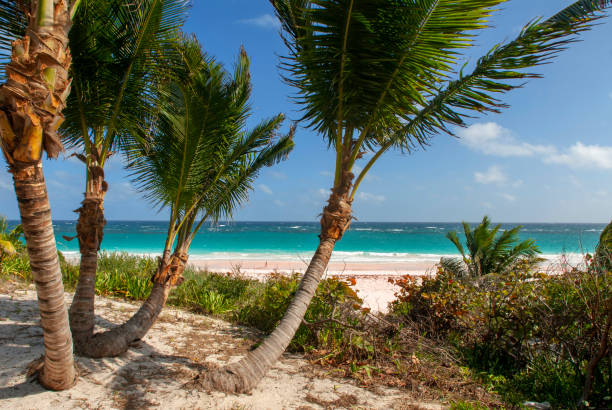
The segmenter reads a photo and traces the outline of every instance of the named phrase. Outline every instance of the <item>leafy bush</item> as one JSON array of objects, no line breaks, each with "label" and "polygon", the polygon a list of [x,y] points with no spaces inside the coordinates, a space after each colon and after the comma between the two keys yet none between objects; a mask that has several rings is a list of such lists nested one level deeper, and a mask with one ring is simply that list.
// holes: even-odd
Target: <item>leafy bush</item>
[{"label": "leafy bush", "polygon": [[[550,275],[532,272],[527,264],[504,275],[491,274],[469,281],[461,280],[441,267],[434,277],[411,278],[407,277],[394,281],[400,288],[392,305],[392,313],[402,319],[407,326],[426,333],[432,338],[453,344],[466,364],[510,403],[517,404],[526,399],[546,401],[561,407],[576,406],[583,395],[583,390],[590,390],[590,405],[606,406],[612,393],[612,370],[609,352],[612,341],[610,326],[612,319],[612,272],[602,269],[602,264],[587,256],[585,269],[567,269],[560,274]],[[588,378],[593,381],[592,389],[583,388]]]},{"label": "leafy bush", "polygon": [[[330,278],[321,281],[305,315],[304,321],[296,333],[290,345],[290,349],[301,351],[325,348],[338,353],[346,347],[346,342],[358,347],[363,347],[364,342],[354,337],[347,337],[347,330],[356,324],[356,319],[350,315],[358,314],[362,302],[350,286],[355,282],[348,282],[335,278]],[[299,278],[298,274],[287,276],[271,274],[257,298],[257,303],[246,304],[236,312],[235,318],[238,323],[256,328],[268,333],[274,329],[286,311],[299,286]]]}]

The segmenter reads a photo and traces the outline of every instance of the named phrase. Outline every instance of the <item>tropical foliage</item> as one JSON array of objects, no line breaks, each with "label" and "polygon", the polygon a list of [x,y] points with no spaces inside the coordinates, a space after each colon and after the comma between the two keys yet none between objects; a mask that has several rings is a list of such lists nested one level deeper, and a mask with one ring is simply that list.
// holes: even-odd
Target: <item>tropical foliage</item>
[{"label": "tropical foliage", "polygon": [[502,275],[506,274],[525,262],[529,264],[538,261],[537,256],[540,252],[534,241],[530,239],[519,242],[518,234],[522,226],[517,226],[511,229],[500,231],[501,225],[492,226],[489,219],[486,215],[480,224],[472,230],[468,222],[463,222],[465,241],[465,248],[456,231],[448,232],[446,236],[455,246],[462,256],[461,258],[442,258],[440,262],[445,269],[454,273],[456,277],[469,278],[477,278],[493,273]]},{"label": "tropical foliage", "polygon": [[8,225],[7,221],[5,217],[0,217],[0,263],[5,255],[12,255],[23,248],[23,244],[20,239],[23,234],[23,228],[19,225],[15,226],[12,230],[8,231]]},{"label": "tropical foliage", "polygon": [[150,129],[154,132],[144,140],[132,144],[128,150],[129,165],[135,185],[156,205],[170,208],[170,219],[165,251],[170,251],[172,246],[186,252],[199,228],[207,221],[216,222],[220,218],[231,219],[235,209],[247,200],[255,179],[261,169],[285,159],[293,147],[293,129],[284,137],[276,138],[284,118],[281,114],[262,121],[250,130],[245,127],[250,114],[249,100],[251,93],[249,61],[245,51],[241,50],[232,74],[225,71],[221,65],[203,52],[195,39],[182,37],[179,47],[174,78],[162,89],[163,101]]},{"label": "tropical foliage", "polygon": [[[221,217],[230,218],[234,210],[247,199],[254,180],[262,167],[273,165],[286,157],[293,147],[292,134],[277,139],[276,135],[283,119],[282,115],[263,121],[250,130],[245,127],[250,111],[248,103],[251,93],[248,56],[242,49],[232,75],[225,71],[222,66],[204,54],[194,38],[181,37],[175,46],[173,67],[180,67],[172,72],[167,82],[159,83],[160,104],[155,115],[149,117],[150,125],[146,138],[135,140],[125,150],[135,183],[155,205],[170,209],[170,217],[165,245],[155,273],[151,279],[153,286],[149,286],[149,280],[136,282],[125,274],[113,276],[133,287],[132,297],[148,293],[148,297],[137,312],[125,323],[109,331],[92,335],[79,348],[80,352],[91,357],[115,356],[124,352],[132,342],[142,338],[153,324],[168,298],[170,289],[182,282],[191,242],[202,225],[208,221],[215,222]],[[199,303],[206,305],[210,311],[224,310],[224,302],[218,294],[208,292],[197,297]]]},{"label": "tropical foliage", "polygon": [[171,55],[175,49],[175,43],[187,14],[189,4],[187,0],[104,0],[86,2],[76,15],[70,34],[70,43],[73,57],[72,76],[72,89],[65,112],[66,120],[62,127],[63,142],[75,151],[74,155],[84,163],[86,178],[83,201],[77,211],[79,215],[76,231],[81,255],[80,280],[70,310],[71,327],[77,347],[84,344],[93,335],[94,321],[94,287],[98,252],[103,238],[105,222],[104,203],[106,193],[109,188],[104,170],[109,158],[132,141],[144,138],[149,126],[147,119],[159,110],[160,98],[157,92],[158,83],[165,80],[173,68]]}]

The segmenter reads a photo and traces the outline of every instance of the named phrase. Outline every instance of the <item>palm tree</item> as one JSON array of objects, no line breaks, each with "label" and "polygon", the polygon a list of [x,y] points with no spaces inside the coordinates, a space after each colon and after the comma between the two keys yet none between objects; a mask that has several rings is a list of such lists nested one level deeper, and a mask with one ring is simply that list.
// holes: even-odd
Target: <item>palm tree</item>
[{"label": "palm tree", "polygon": [[67,389],[77,382],[73,359],[72,342],[64,299],[64,290],[54,236],[48,197],[42,166],[43,150],[50,157],[55,158],[63,148],[56,131],[64,118],[62,114],[70,88],[68,72],[71,61],[67,38],[72,18],[81,1],[46,0],[30,1],[4,1],[0,2],[0,48],[11,51],[10,60],[4,69],[5,81],[0,88],[0,133],[2,150],[12,174],[33,277],[36,285],[45,349],[44,356],[37,366],[38,377],[43,386],[55,390]]},{"label": "palm tree", "polygon": [[[521,86],[521,81],[539,76],[524,69],[547,62],[575,39],[576,34],[589,28],[592,22],[601,16],[600,11],[610,5],[610,0],[580,0],[545,21],[535,20],[524,27],[515,40],[498,45],[477,61],[470,73],[464,67],[455,75],[460,50],[470,46],[476,31],[485,28],[488,16],[503,0],[271,0],[283,29],[282,35],[290,53],[280,61],[286,73],[285,81],[297,88],[297,99],[303,107],[303,120],[323,137],[336,154],[334,179],[327,205],[323,210],[319,245],[305,273],[295,298],[275,331],[257,348],[239,362],[211,373],[201,380],[205,386],[232,392],[247,392],[256,384],[287,347],[302,319],[336,243],[348,228],[352,218],[352,204],[361,182],[380,157],[391,149],[409,153],[426,145],[431,138],[441,132],[452,133],[451,126],[465,126],[465,118],[484,112],[497,112],[506,106],[498,98],[501,94]],[[357,160],[367,161],[356,177],[353,173]]]},{"label": "palm tree", "polygon": [[155,274],[152,278],[153,286],[151,293],[138,312],[124,324],[104,333],[94,335],[80,349],[81,353],[93,357],[115,356],[126,351],[132,342],[142,338],[153,324],[162,309],[173,286],[180,282],[187,262],[190,245],[201,226],[207,221],[215,222],[220,218],[230,218],[234,210],[247,199],[254,180],[262,167],[271,165],[285,158],[293,148],[292,131],[275,142],[275,135],[284,120],[282,114],[264,121],[247,131],[245,123],[249,116],[248,102],[251,92],[248,57],[242,49],[233,74],[228,74],[221,65],[202,53],[200,46],[194,39],[182,38],[179,55],[180,63],[174,81],[164,86],[164,96],[159,115],[151,121],[153,135],[142,141],[133,143],[127,152],[135,183],[155,204],[170,210],[167,239]]},{"label": "palm tree", "polygon": [[493,273],[503,275],[511,271],[523,262],[534,263],[538,261],[537,255],[541,252],[532,239],[519,242],[518,233],[523,226],[518,226],[499,234],[501,224],[491,228],[490,219],[486,215],[480,224],[472,230],[468,223],[463,222],[463,226],[467,251],[459,239],[456,231],[449,231],[446,236],[455,246],[461,254],[462,258],[441,258],[440,265],[460,278],[477,278]]},{"label": "palm tree", "polygon": [[79,215],[76,229],[81,256],[79,279],[70,310],[70,323],[77,352],[94,335],[94,306],[97,260],[106,221],[103,207],[108,185],[104,178],[104,169],[110,156],[132,139],[141,137],[147,124],[142,123],[147,114],[156,110],[158,98],[155,93],[156,80],[164,77],[169,68],[167,55],[172,52],[174,42],[186,17],[188,0],[102,0],[88,3],[76,16],[70,39],[74,63],[72,67],[73,85],[65,112],[66,120],[62,129],[66,146],[83,151],[75,155],[84,163],[86,176],[84,199],[77,211]]}]

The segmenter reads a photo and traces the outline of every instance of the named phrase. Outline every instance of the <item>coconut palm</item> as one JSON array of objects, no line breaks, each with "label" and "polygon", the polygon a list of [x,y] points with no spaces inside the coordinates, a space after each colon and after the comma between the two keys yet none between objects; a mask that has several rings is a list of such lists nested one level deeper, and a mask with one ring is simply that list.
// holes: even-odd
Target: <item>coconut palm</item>
[{"label": "coconut palm", "polygon": [[[335,246],[350,225],[353,201],[361,183],[374,164],[388,151],[395,150],[408,153],[427,144],[432,137],[441,132],[452,133],[452,126],[465,126],[465,119],[481,112],[497,112],[505,106],[499,99],[500,95],[520,86],[526,79],[539,77],[526,69],[548,61],[575,39],[576,34],[589,28],[601,10],[610,5],[610,0],[580,0],[547,20],[535,20],[525,26],[515,40],[495,46],[489,53],[477,60],[473,69],[469,71],[464,67],[456,74],[461,50],[469,47],[476,32],[486,27],[489,14],[504,0],[270,0],[282,25],[282,36],[290,52],[281,61],[286,81],[297,89],[297,100],[303,107],[303,120],[321,135],[336,154],[334,179],[330,196],[322,214],[320,241],[295,297],[277,328],[262,344],[239,362],[211,373],[201,380],[204,385],[228,391],[245,392],[252,388],[284,351],[299,326]],[[356,161],[366,161],[355,179]]]},{"label": "coconut palm", "polygon": [[141,339],[152,325],[162,309],[173,286],[180,282],[188,259],[189,248],[200,227],[208,221],[214,222],[221,218],[230,218],[234,210],[247,199],[254,180],[262,167],[271,165],[286,157],[293,147],[292,133],[276,141],[275,135],[284,120],[282,114],[263,121],[250,130],[246,129],[245,123],[249,116],[249,99],[251,92],[248,57],[242,49],[232,76],[211,58],[203,54],[196,40],[183,38],[179,50],[180,65],[173,81],[165,85],[159,114],[151,120],[151,135],[146,139],[132,144],[127,152],[135,183],[149,199],[162,208],[168,208],[170,212],[167,239],[155,274],[152,278],[153,286],[151,293],[138,312],[124,324],[104,333],[94,335],[80,350],[83,354],[94,357],[113,356],[123,353],[133,341]]},{"label": "coconut palm", "polygon": [[446,236],[455,246],[461,254],[462,258],[442,258],[440,262],[441,266],[453,273],[458,277],[467,278],[477,278],[493,273],[503,275],[511,271],[524,262],[533,263],[538,260],[537,255],[541,253],[534,240],[527,240],[519,242],[518,233],[523,226],[518,226],[500,233],[501,225],[497,225],[491,229],[490,219],[486,215],[480,224],[472,230],[468,223],[463,222],[466,247],[460,241],[456,231],[449,231]]},{"label": "coconut palm", "polygon": [[73,16],[81,1],[46,0],[30,1],[4,1],[0,2],[0,48],[5,51],[11,50],[9,61],[4,68],[4,82],[0,87],[0,138],[3,153],[12,174],[33,277],[37,291],[45,349],[43,358],[36,367],[41,384],[49,389],[62,390],[70,387],[77,381],[73,359],[72,342],[64,299],[64,291],[54,236],[48,197],[42,166],[43,150],[50,158],[55,158],[63,148],[56,131],[64,118],[62,114],[70,88],[68,72],[71,62],[67,39]]},{"label": "coconut palm", "polygon": [[110,156],[128,141],[143,134],[143,119],[157,108],[157,98],[155,91],[156,81],[164,76],[169,68],[168,53],[172,52],[174,41],[186,17],[188,0],[101,0],[87,3],[76,16],[70,38],[73,60],[73,85],[65,112],[66,120],[62,128],[64,141],[69,147],[82,151],[75,155],[84,163],[86,178],[84,198],[77,212],[79,216],[76,228],[81,256],[79,279],[70,310],[70,323],[76,350],[87,344],[94,331],[94,306],[97,260],[105,226],[104,205],[105,195],[109,187],[104,178],[104,169]]}]

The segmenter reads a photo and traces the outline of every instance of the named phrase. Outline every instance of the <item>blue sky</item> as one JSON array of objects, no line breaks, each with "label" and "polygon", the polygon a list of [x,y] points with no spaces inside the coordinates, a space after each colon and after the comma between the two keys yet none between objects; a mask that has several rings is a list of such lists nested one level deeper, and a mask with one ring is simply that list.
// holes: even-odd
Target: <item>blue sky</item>
[{"label": "blue sky", "polygon": [[[354,204],[354,214],[361,221],[478,221],[487,213],[494,221],[517,222],[608,222],[612,215],[612,19],[608,18],[549,64],[538,69],[545,78],[530,81],[524,88],[505,95],[504,100],[512,106],[501,114],[474,119],[469,128],[458,131],[459,140],[445,135],[436,136],[428,149],[408,156],[389,152],[373,168]],[[252,123],[282,111],[291,119],[299,118],[298,107],[290,100],[293,90],[281,81],[277,64],[285,49],[278,35],[278,25],[266,0],[209,0],[195,2],[185,30],[196,34],[206,51],[230,69],[241,44],[250,56],[254,91]],[[320,213],[332,182],[333,153],[328,151],[321,137],[300,127],[295,138],[296,146],[288,161],[263,171],[249,202],[236,215],[237,220],[280,220],[315,221]],[[499,42],[513,38],[524,24],[536,16],[548,16],[573,2],[568,0],[510,0],[492,19],[493,27],[480,34],[467,57],[472,61]],[[132,187],[118,157],[109,163],[106,176],[110,186],[105,205],[107,220],[165,220],[167,214],[151,207]],[[82,164],[69,157],[44,163],[54,219],[73,219],[82,197],[84,178]],[[0,171],[0,213],[15,220],[19,215],[7,168]]]}]

